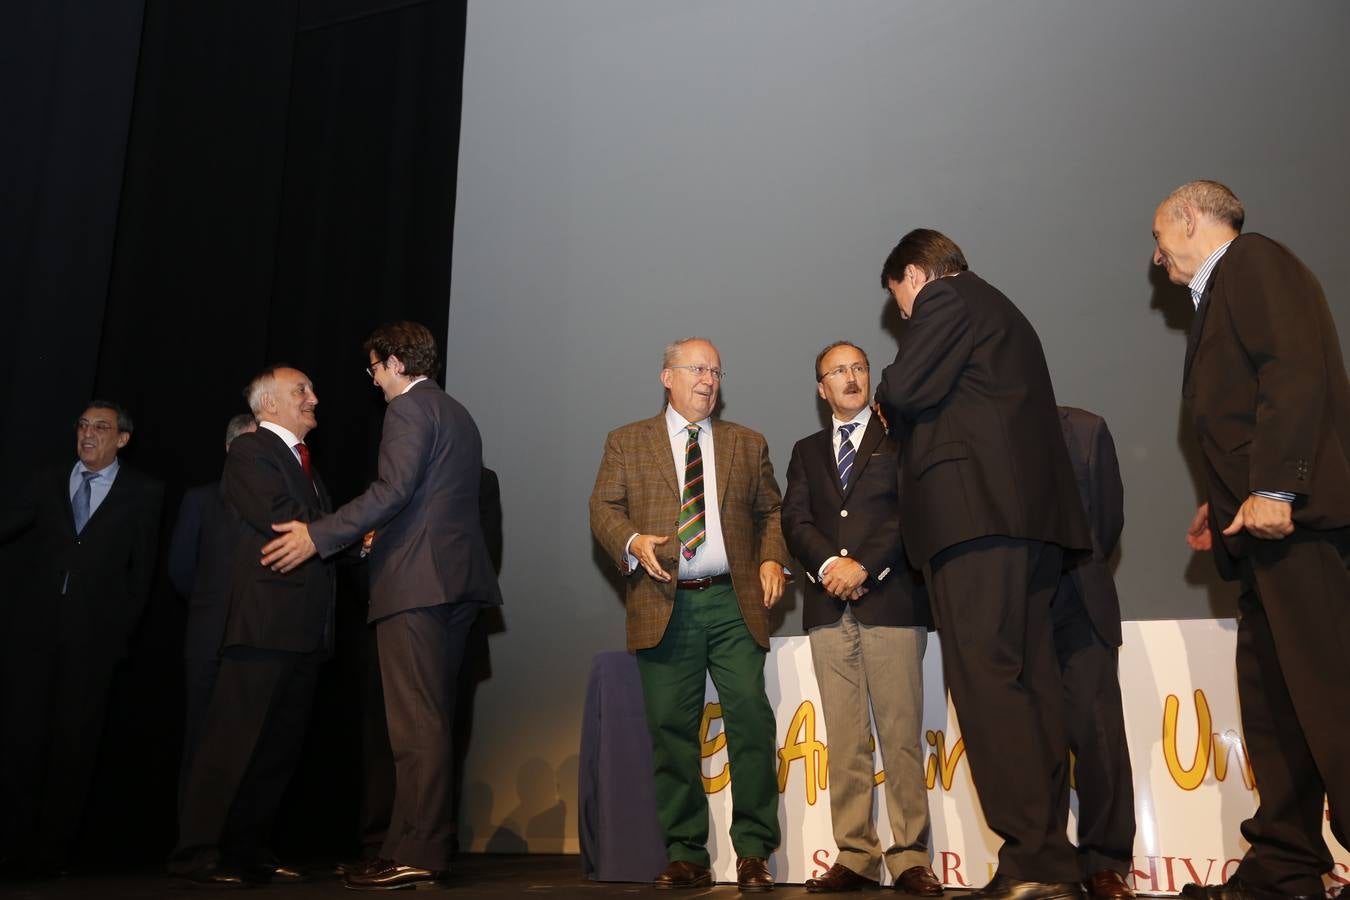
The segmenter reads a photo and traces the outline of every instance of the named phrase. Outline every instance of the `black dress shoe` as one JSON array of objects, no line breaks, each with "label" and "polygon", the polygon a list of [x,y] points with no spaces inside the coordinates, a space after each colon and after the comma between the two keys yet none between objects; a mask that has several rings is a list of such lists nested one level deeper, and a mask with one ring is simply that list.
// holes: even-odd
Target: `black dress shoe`
[{"label": "black dress shoe", "polygon": [[764,892],[773,891],[775,884],[773,877],[769,872],[766,859],[762,857],[746,857],[738,859],[736,864],[738,889],[743,892]]},{"label": "black dress shoe", "polygon": [[350,873],[344,876],[345,887],[355,890],[393,890],[409,888],[429,888],[444,887],[447,872],[402,865],[395,862],[384,861],[389,864],[383,868],[360,873]]},{"label": "black dress shoe", "polygon": [[971,892],[969,896],[970,900],[1083,900],[1083,886],[1077,882],[1049,883],[1022,881],[997,873],[992,880],[983,888]]},{"label": "black dress shoe", "polygon": [[393,861],[377,857],[368,857],[357,860],[338,862],[334,867],[336,875],[343,876],[350,874],[364,874],[394,865]]},{"label": "black dress shoe", "polygon": [[682,860],[677,860],[669,864],[653,881],[653,887],[659,889],[685,889],[711,886],[713,882],[712,874],[710,868],[701,866],[694,863]]},{"label": "black dress shoe", "polygon": [[245,889],[253,886],[242,870],[214,863],[210,863],[188,871],[176,873],[175,877],[183,879],[196,887],[226,889]]},{"label": "black dress shoe", "polygon": [[1106,869],[1095,872],[1084,881],[1083,886],[1089,900],[1135,900],[1136,896],[1135,892],[1128,884],[1122,874],[1114,870]]},{"label": "black dress shoe", "polygon": [[877,882],[867,878],[840,864],[835,863],[820,877],[807,880],[804,885],[806,891],[810,893],[830,893],[856,891],[865,887],[874,888],[878,886]]},{"label": "black dress shoe", "polygon": [[1302,895],[1285,894],[1275,890],[1253,884],[1234,875],[1226,883],[1218,885],[1201,885],[1190,883],[1181,888],[1180,895],[1188,900],[1322,900],[1326,895],[1322,893]]},{"label": "black dress shoe", "polygon": [[308,874],[296,868],[284,865],[274,860],[243,867],[243,874],[248,880],[262,884],[290,884],[305,883],[310,880]]}]

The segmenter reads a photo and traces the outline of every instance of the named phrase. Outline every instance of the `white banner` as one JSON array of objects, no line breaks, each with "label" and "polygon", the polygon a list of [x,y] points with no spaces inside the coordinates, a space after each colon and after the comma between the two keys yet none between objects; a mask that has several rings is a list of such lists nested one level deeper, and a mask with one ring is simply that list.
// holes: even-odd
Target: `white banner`
[{"label": "white banner", "polygon": [[[1131,882],[1140,893],[1174,894],[1189,881],[1218,884],[1230,877],[1246,848],[1238,825],[1255,810],[1256,799],[1241,733],[1234,672],[1236,622],[1227,620],[1125,622],[1119,670],[1134,778],[1137,830]],[[766,667],[767,693],[777,719],[780,816],[783,840],[770,865],[778,882],[799,883],[823,873],[835,860],[828,796],[828,743],[807,637],[774,638]],[[945,885],[955,888],[980,887],[993,875],[1000,840],[987,829],[974,791],[956,717],[945,697],[939,641],[932,635],[924,663],[924,735],[932,828],[933,868]],[[735,856],[728,834],[731,810],[727,753],[715,692],[709,680],[703,725],[705,782],[712,816],[709,848],[718,881],[735,881]],[[1350,857],[1323,828],[1336,862],[1327,884],[1350,884]],[[883,850],[891,839],[881,790],[874,791],[874,818]],[[1075,836],[1077,797],[1072,794],[1068,834]]]}]

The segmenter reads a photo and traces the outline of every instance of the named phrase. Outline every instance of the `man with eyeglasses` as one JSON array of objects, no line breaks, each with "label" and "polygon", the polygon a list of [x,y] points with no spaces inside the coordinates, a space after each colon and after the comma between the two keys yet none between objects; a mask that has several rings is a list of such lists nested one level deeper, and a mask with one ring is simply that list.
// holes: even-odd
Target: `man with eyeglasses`
[{"label": "man with eyeglasses", "polygon": [[669,864],[654,882],[656,888],[699,888],[713,883],[707,844],[709,824],[700,763],[700,726],[706,674],[710,672],[722,705],[732,782],[731,840],[737,856],[737,882],[742,891],[770,891],[775,884],[766,862],[779,844],[775,719],[765,693],[764,667],[769,641],[768,610],[782,597],[788,556],[780,525],[780,496],[763,436],[743,426],[712,418],[724,376],[716,347],[704,338],[687,338],[668,346],[660,375],[669,403],[662,414],[624,426],[608,434],[589,506],[592,533],[626,578],[627,647],[637,655],[652,746],[657,814],[666,842]]},{"label": "man with eyeglasses", "polygon": [[127,656],[129,643],[146,602],[152,581],[164,486],[117,458],[134,433],[131,416],[116,403],[96,399],[84,410],[75,426],[77,462],[41,474],[15,513],[0,523],[0,542],[25,534],[32,538],[29,602],[10,604],[5,625],[9,648],[2,655],[7,727],[0,748],[2,847],[10,868],[35,874],[57,874],[71,863],[102,733],[108,690],[118,663]]},{"label": "man with eyeglasses", "polygon": [[920,228],[905,235],[886,258],[880,280],[909,322],[894,362],[884,370],[876,398],[900,446],[901,514],[910,562],[923,568],[942,647],[944,674],[960,724],[974,780],[989,827],[1002,838],[995,877],[972,895],[973,900],[1076,900],[1082,895],[1078,857],[1066,834],[1069,797],[1068,740],[1060,675],[1054,651],[1051,607],[1066,552],[1089,551],[1091,540],[1060,425],[1053,388],[1039,339],[1030,322],[1003,293],[970,271],[961,249],[941,232]]},{"label": "man with eyeglasses", "polygon": [[[876,873],[883,860],[897,889],[912,896],[939,897],[943,889],[931,868],[930,824],[921,738],[923,699],[922,663],[931,619],[921,575],[909,567],[902,542],[895,446],[871,408],[870,375],[866,353],[852,342],[838,341],[824,348],[814,360],[818,395],[831,407],[831,425],[797,442],[791,454],[782,514],[784,537],[807,577],[803,613],[829,741],[829,800],[837,857],[826,873],[805,883],[808,893],[831,893],[877,887]],[[885,803],[892,835],[891,845],[881,848],[872,819],[876,787],[871,718],[884,768]]]},{"label": "man with eyeglasses", "polygon": [[272,527],[282,535],[262,548],[261,563],[283,574],[318,553],[326,559],[357,543],[371,530],[369,622],[374,625],[395,776],[394,798],[388,830],[378,857],[364,865],[343,868],[347,888],[372,891],[435,886],[447,877],[454,834],[452,726],[457,682],[469,632],[481,607],[501,605],[501,594],[478,514],[483,446],[471,414],[432,379],[439,359],[435,339],[426,327],[414,322],[396,322],[378,327],[365,341],[369,375],[387,402],[375,481],[362,494],[320,520],[281,522]]}]

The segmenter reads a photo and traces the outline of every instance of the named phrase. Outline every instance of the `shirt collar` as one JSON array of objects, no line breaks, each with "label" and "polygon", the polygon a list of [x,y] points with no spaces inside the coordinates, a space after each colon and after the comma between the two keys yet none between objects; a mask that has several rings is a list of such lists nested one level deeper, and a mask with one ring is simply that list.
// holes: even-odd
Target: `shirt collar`
[{"label": "shirt collar", "polygon": [[665,413],[668,435],[672,437],[681,432],[685,432],[690,424],[698,424],[701,433],[711,433],[711,417],[706,417],[697,423],[689,422],[669,405],[667,405]]},{"label": "shirt collar", "polygon": [[280,437],[286,444],[287,448],[292,448],[299,443],[304,443],[295,434],[285,427],[270,421],[260,421],[257,427],[269,430]]},{"label": "shirt collar", "polygon": [[872,413],[870,406],[864,406],[854,417],[847,421],[841,420],[833,416],[831,418],[833,429],[837,434],[840,427],[851,422],[856,423],[864,430],[870,421]]},{"label": "shirt collar", "polygon": [[[99,471],[94,475],[94,480],[106,478],[114,481],[120,467],[120,461],[116,456],[114,459],[110,465]],[[92,471],[84,464],[82,460],[77,460],[75,467],[75,473],[81,475],[86,472]]]},{"label": "shirt collar", "polygon": [[1218,247],[1202,264],[1189,284],[1193,303],[1198,307],[1213,270],[1233,241],[1229,240]]},{"label": "shirt collar", "polygon": [[423,381],[427,380],[427,376],[419,376],[415,378],[401,391],[399,397],[407,393],[414,386]]}]

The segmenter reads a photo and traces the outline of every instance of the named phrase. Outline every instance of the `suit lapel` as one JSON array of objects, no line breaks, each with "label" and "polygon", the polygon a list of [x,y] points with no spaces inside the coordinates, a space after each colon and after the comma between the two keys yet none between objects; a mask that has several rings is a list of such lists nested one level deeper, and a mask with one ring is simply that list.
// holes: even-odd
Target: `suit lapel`
[{"label": "suit lapel", "polygon": [[[843,499],[847,500],[854,487],[858,482],[872,454],[880,444],[885,435],[884,430],[877,416],[873,415],[870,419],[856,453],[849,477],[847,489],[843,491]],[[838,483],[837,470],[837,464],[835,482]]]},{"label": "suit lapel", "polygon": [[718,421],[714,421],[713,425],[715,464],[715,469],[717,481],[717,497],[718,509],[721,510],[730,479],[735,450],[736,438],[734,431]]},{"label": "suit lapel", "polygon": [[656,461],[656,465],[677,498],[680,494],[680,483],[675,467],[665,416],[663,414],[649,420],[648,437],[649,449]]},{"label": "suit lapel", "polygon": [[819,460],[819,464],[825,480],[832,488],[835,495],[842,499],[842,492],[838,475],[838,465],[833,445],[834,429],[832,424],[820,431],[814,444]]},{"label": "suit lapel", "polygon": [[1203,331],[1203,327],[1211,301],[1214,286],[1223,263],[1222,258],[1212,272],[1195,313],[1188,336],[1183,375],[1183,385],[1188,382],[1192,363]]}]

